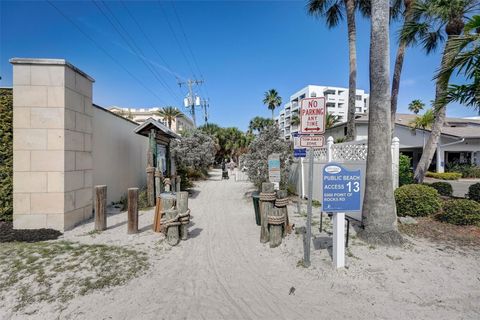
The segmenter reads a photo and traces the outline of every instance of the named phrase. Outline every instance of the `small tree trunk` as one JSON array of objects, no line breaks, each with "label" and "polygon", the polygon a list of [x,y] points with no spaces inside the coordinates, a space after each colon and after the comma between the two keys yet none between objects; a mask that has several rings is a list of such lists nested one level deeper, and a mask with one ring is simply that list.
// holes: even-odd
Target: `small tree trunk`
[{"label": "small tree trunk", "polygon": [[189,196],[188,192],[184,191],[185,192],[177,192],[176,195],[176,200],[178,213],[181,215],[180,220],[181,223],[180,228],[180,236],[181,240],[187,240],[188,236],[188,228],[190,216],[181,217],[188,212],[188,196]]},{"label": "small tree trunk", "polygon": [[401,74],[403,66],[404,58],[406,47],[406,42],[401,40],[400,41],[399,46],[397,50],[392,83],[391,96],[391,130],[392,134],[391,137],[393,140],[395,127],[395,122],[397,107],[399,90],[400,84]]},{"label": "small tree trunk", "polygon": [[[283,224],[276,224],[274,223],[269,225],[270,247],[274,248],[280,245],[282,241],[283,233]],[[277,208],[271,208],[269,211],[268,215],[274,217],[278,217],[283,216],[281,209]]]},{"label": "small tree trunk", "polygon": [[[179,229],[178,225],[174,225],[176,226],[168,226],[166,232],[167,242],[172,246],[174,246],[178,244],[180,240],[179,235]],[[175,209],[165,210],[165,219],[168,220],[175,218],[179,212]]]},{"label": "small tree trunk", "polygon": [[150,207],[155,205],[155,194],[154,179],[155,167],[147,167],[146,171],[147,175],[147,196],[148,204]]},{"label": "small tree trunk", "polygon": [[178,176],[176,178],[176,192],[180,192],[181,190],[181,178],[182,177]]},{"label": "small tree trunk", "polygon": [[106,205],[107,199],[107,185],[101,185],[99,186],[95,186],[95,195],[96,193],[95,202],[95,227],[94,227],[96,231],[101,231],[106,230],[107,224],[106,208],[107,204]]},{"label": "small tree trunk", "polygon": [[[261,231],[260,240],[263,244],[269,241],[268,219],[267,217],[268,213],[273,207],[274,199],[271,201],[265,201],[261,200],[260,208],[261,220]],[[262,183],[262,193],[270,193],[274,192],[274,185],[273,183],[265,182],[266,183]],[[262,194],[260,194],[260,199],[262,199]]]},{"label": "small tree trunk", "polygon": [[129,188],[128,191],[128,229],[127,233],[129,234],[138,233],[138,188]]},{"label": "small tree trunk", "polygon": [[356,33],[355,10],[355,0],[344,0],[347,13],[347,26],[348,32],[349,54],[349,85],[348,106],[347,129],[347,133],[346,137],[347,141],[351,141],[355,140],[356,134],[355,118],[356,104],[356,79],[357,73],[356,50]]}]

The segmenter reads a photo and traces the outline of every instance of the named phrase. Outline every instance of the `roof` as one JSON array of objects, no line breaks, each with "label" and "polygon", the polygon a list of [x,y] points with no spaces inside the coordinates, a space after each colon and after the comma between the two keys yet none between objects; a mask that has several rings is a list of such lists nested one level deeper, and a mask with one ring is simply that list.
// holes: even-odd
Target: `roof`
[{"label": "roof", "polygon": [[90,76],[86,73],[64,59],[52,59],[32,58],[13,58],[8,61],[12,64],[16,64],[39,65],[64,65],[69,67],[77,72],[86,78],[93,82],[95,82],[95,80]]},{"label": "roof", "polygon": [[160,122],[152,118],[148,118],[148,119],[136,128],[135,128],[134,132],[141,135],[149,137],[148,136],[151,129],[156,129],[157,131],[157,135],[158,135],[169,138],[169,139],[176,138],[180,138],[180,135],[179,135],[164,125]]},{"label": "roof", "polygon": [[[446,121],[442,129],[442,134],[456,137],[465,138],[480,138],[480,120],[468,118],[446,118]],[[412,114],[396,114],[396,125],[412,128],[410,124],[415,118],[418,115]],[[355,122],[358,123],[368,124],[368,114],[356,114]],[[338,127],[343,125],[346,123],[341,123],[333,126],[332,128]],[[425,131],[430,131],[429,129],[425,129]]]}]

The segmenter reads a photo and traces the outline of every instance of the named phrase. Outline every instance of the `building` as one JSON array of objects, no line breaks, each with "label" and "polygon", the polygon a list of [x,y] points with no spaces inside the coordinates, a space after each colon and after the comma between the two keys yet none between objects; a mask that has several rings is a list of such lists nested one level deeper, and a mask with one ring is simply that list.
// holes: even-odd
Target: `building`
[{"label": "building", "polygon": [[[446,165],[458,163],[480,165],[480,120],[465,118],[447,118],[443,128],[436,154],[432,160],[432,164],[430,169],[439,172],[444,172]],[[409,124],[415,119],[416,115],[410,114],[397,114],[396,119],[396,123],[394,136],[398,137],[400,141],[400,152],[412,158],[412,163],[415,168],[418,163],[422,154],[424,146],[428,140],[431,132],[430,130],[415,129]],[[368,117],[366,114],[356,115],[356,141],[368,140]],[[343,139],[346,135],[346,123],[340,123],[327,130],[324,136],[331,136],[336,140]]]},{"label": "building", "polygon": [[[168,127],[168,122],[156,113],[162,108],[155,107],[151,108],[123,108],[115,106],[108,109],[110,111],[132,120],[140,124],[144,123],[147,119],[152,118],[159,121],[163,124]],[[173,122],[172,120],[171,128],[176,134],[184,130],[194,129],[193,121],[185,115],[181,117],[177,117]]]},{"label": "building", "polygon": [[[295,121],[296,116],[298,117],[300,105],[300,101],[305,98],[326,96],[326,101],[327,111],[333,115],[337,115],[342,122],[346,122],[348,109],[348,88],[333,87],[325,86],[309,85],[291,95],[289,100],[284,106],[276,120],[277,124],[287,140],[291,138],[291,134],[298,131],[299,127],[299,123]],[[356,91],[356,113],[365,113],[368,111],[369,99],[369,95],[364,90],[358,89]],[[292,123],[292,117],[294,120]]]}]

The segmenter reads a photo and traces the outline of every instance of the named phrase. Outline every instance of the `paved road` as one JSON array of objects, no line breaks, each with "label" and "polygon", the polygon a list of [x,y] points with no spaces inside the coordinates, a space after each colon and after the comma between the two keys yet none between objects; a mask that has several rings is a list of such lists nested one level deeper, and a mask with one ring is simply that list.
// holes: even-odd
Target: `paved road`
[{"label": "paved road", "polygon": [[468,189],[470,185],[480,182],[480,179],[471,179],[449,180],[442,180],[430,178],[425,178],[424,182],[431,183],[441,181],[450,183],[452,185],[453,191],[453,195],[459,197],[464,197],[468,193]]}]

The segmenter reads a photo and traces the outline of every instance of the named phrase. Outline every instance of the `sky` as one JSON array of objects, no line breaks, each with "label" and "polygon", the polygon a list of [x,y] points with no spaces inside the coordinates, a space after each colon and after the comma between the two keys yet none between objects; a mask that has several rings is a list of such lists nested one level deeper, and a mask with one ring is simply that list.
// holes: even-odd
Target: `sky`
[{"label": "sky", "polygon": [[[12,67],[8,60],[13,57],[36,58],[64,58],[94,78],[94,103],[104,107],[116,106],[142,108],[172,105],[182,108],[187,88],[178,86],[177,82],[189,79],[203,79],[204,83],[194,88],[201,98],[210,98],[209,122],[246,129],[251,118],[258,116],[270,117],[271,113],[262,103],[264,92],[275,87],[286,103],[290,95],[309,84],[348,87],[348,54],[346,22],[333,29],[328,29],[323,21],[306,15],[305,1],[180,1],[173,2],[147,1],[80,2],[52,1],[53,6],[45,1],[26,2],[1,0],[0,8],[0,87],[12,86]],[[433,76],[440,62],[440,50],[428,56],[419,48],[408,48],[406,55],[399,96],[399,112],[407,112],[408,103],[418,98],[428,105],[435,95]],[[358,17],[357,30],[358,88],[369,92],[368,58],[370,25],[368,20]],[[476,116],[476,111],[457,104],[448,106],[447,116]],[[391,53],[392,74],[397,42],[397,24],[391,24]],[[197,109],[197,123],[202,124],[201,110]]]}]

